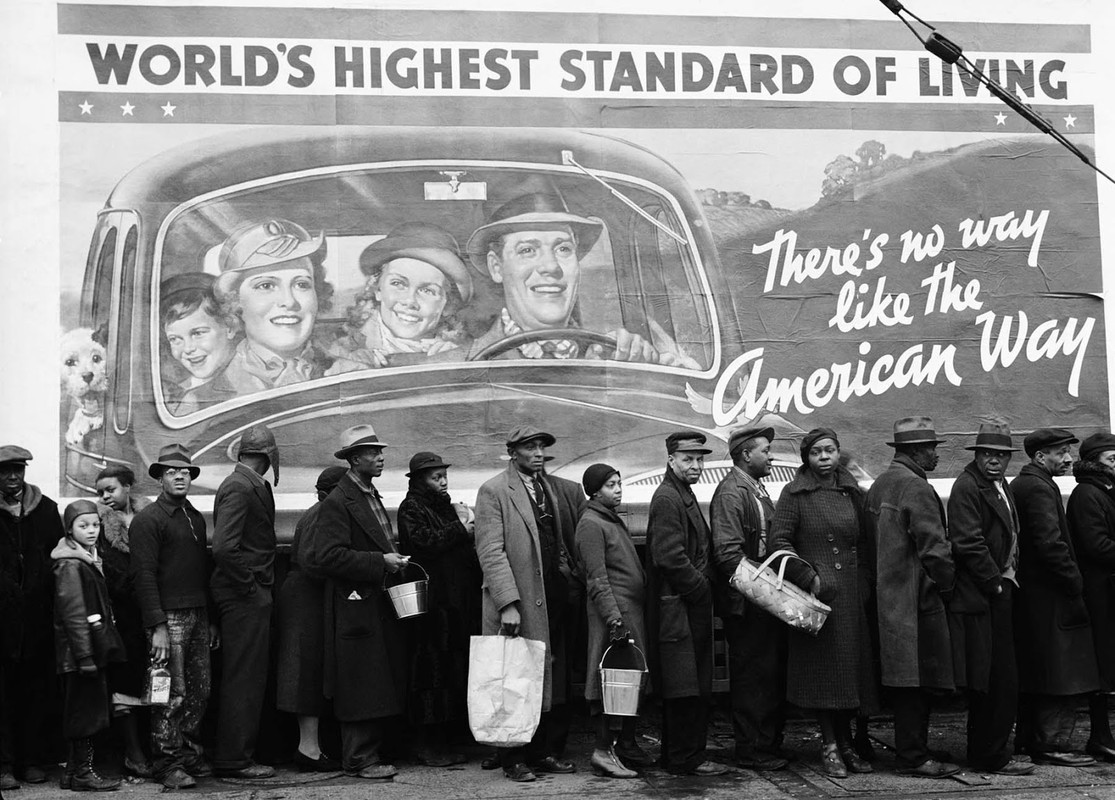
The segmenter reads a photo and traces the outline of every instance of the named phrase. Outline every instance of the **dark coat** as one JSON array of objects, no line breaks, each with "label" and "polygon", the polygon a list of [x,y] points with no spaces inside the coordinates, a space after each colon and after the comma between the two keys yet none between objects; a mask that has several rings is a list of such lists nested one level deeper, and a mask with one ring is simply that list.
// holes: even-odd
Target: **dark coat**
[{"label": "dark coat", "polygon": [[743,557],[757,561],[765,545],[774,513],[773,503],[768,499],[765,503],[755,490],[740,475],[736,468],[731,468],[714,491],[709,511],[713,546],[713,559],[716,569],[716,587],[720,601],[721,613],[743,617],[748,611],[748,603],[744,596],[730,587],[729,581]]},{"label": "dark coat", "polygon": [[[589,700],[601,699],[600,661],[609,644],[609,622],[620,619],[645,655],[646,645],[644,616],[646,589],[645,572],[627,528],[616,512],[596,501],[589,502],[578,523],[575,535],[577,564],[586,579],[589,602],[587,609],[588,639],[585,697]],[[619,658],[629,654],[613,653],[621,668],[629,668]]]},{"label": "dark coat", "polygon": [[279,710],[306,716],[322,716],[325,707],[323,685],[324,617],[324,597],[325,583],[321,577],[307,568],[305,554],[312,541],[321,504],[319,501],[301,515],[296,525],[291,547],[289,571],[281,586],[277,601],[278,658],[276,704]]},{"label": "dark coat", "polygon": [[1073,546],[1077,555],[1083,581],[1084,599],[1089,613],[1101,685],[1105,692],[1115,689],[1115,495],[1107,478],[1090,471],[1088,464],[1078,462],[1074,467],[1078,483],[1070,496],[1067,506],[1067,517]]},{"label": "dark coat", "polygon": [[52,624],[53,580],[50,552],[64,534],[57,504],[31,484],[25,484],[21,516],[17,517],[0,507],[0,653],[4,658],[21,660],[52,659],[53,647]]},{"label": "dark coat", "polygon": [[[135,591],[131,566],[130,543],[127,526],[121,513],[104,505],[97,505],[102,525],[101,534],[97,541],[97,548],[101,556],[104,577],[112,604],[116,626],[125,647],[126,661],[114,667],[109,677],[109,685],[112,691],[135,697],[142,696],[147,668],[148,650],[145,631]],[[137,494],[131,498],[132,511],[139,511],[151,502]]]},{"label": "dark coat", "polygon": [[354,481],[350,471],[321,504],[312,540],[305,552],[306,566],[322,575],[326,581],[324,623],[324,694],[333,700],[335,714],[339,721],[359,721],[397,715],[403,713],[407,683],[406,637],[385,590],[385,553],[395,552],[390,531],[381,527],[365,495]]},{"label": "dark coat", "polygon": [[[86,553],[63,538],[53,550],[55,583],[54,612],[54,629],[57,673],[77,672],[80,662],[88,659],[100,669],[125,660],[123,643],[116,629],[106,583],[100,570]],[[98,615],[101,619],[95,623],[90,618]]]},{"label": "dark coat", "polygon": [[1078,566],[1059,487],[1046,471],[1033,464],[1026,464],[1010,486],[1020,520],[1019,587],[1014,606],[1017,655],[1021,692],[1067,697],[1100,688],[1088,611],[1083,600],[1083,580]]},{"label": "dark coat", "polygon": [[246,595],[254,593],[259,585],[268,589],[274,582],[274,562],[276,545],[275,528],[275,503],[270,485],[250,473],[250,468],[239,463],[221,483],[214,498],[212,550],[215,566],[210,584],[215,595]]},{"label": "dark coat", "polygon": [[664,479],[652,496],[646,534],[646,568],[647,586],[646,621],[652,677],[663,698],[706,697],[711,694],[713,664],[712,619],[713,614],[711,548],[711,533],[690,486],[667,469]]},{"label": "dark coat", "polygon": [[951,690],[955,686],[946,604],[950,598],[955,580],[955,571],[946,530],[945,512],[939,497],[927,480],[925,471],[906,456],[900,454],[895,456],[889,467],[872,485],[867,496],[867,509],[877,555],[876,585],[882,685],[894,687],[916,687]]},{"label": "dark coat", "polygon": [[791,550],[812,566],[791,559],[787,563],[786,576],[798,586],[808,589],[814,577],[820,577],[820,598],[833,608],[817,637],[792,628],[788,635],[787,700],[802,708],[874,710],[878,703],[873,651],[866,607],[870,594],[871,564],[860,555],[869,551],[863,508],[864,496],[851,472],[839,467],[835,486],[823,485],[805,465],[780,496],[768,541],[768,552]]}]

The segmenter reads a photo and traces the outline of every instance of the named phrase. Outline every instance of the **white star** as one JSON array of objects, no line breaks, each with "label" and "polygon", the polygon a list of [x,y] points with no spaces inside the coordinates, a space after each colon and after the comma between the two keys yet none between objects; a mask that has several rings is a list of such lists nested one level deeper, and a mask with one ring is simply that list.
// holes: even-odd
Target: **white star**
[{"label": "white star", "polygon": [[164,106],[160,107],[162,109],[164,117],[173,117],[176,106],[167,101],[167,102]]},{"label": "white star", "polygon": [[91,112],[94,106],[86,100],[79,106],[82,115],[91,115]]},{"label": "white star", "polygon": [[995,115],[996,125],[1005,125],[1006,119],[1006,115],[1000,112]]},{"label": "white star", "polygon": [[126,101],[124,104],[119,107],[122,109],[122,116],[134,116],[133,111],[135,106]]},{"label": "white star", "polygon": [[1075,127],[1076,117],[1070,114],[1063,118],[1066,124],[1067,128]]}]

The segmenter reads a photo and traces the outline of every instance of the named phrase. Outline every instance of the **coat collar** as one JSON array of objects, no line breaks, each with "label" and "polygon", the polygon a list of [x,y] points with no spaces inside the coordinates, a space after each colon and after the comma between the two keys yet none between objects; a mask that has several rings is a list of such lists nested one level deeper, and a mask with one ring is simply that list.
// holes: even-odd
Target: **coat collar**
[{"label": "coat collar", "polygon": [[336,491],[340,492],[344,499],[344,504],[357,523],[361,531],[371,539],[382,552],[394,552],[395,548],[389,540],[387,533],[380,525],[369,504],[368,496],[355,482],[350,474],[346,473],[337,484]]},{"label": "coat collar", "polygon": [[910,457],[904,454],[895,454],[891,463],[891,467],[899,466],[908,470],[924,480],[927,480],[927,474],[925,470],[914,462]]},{"label": "coat collar", "polygon": [[[798,470],[794,480],[783,490],[793,493],[802,493],[815,491],[825,488],[831,488],[826,484],[822,484],[808,466],[803,464]],[[836,472],[836,489],[859,490],[859,485],[853,474],[844,467],[838,466]]]},{"label": "coat collar", "polygon": [[1027,463],[1020,469],[1020,476],[1027,475],[1038,478],[1051,486],[1056,487],[1056,483],[1051,475],[1045,470],[1031,463]]},{"label": "coat collar", "polygon": [[[531,501],[523,481],[522,475],[512,460],[504,474],[512,503],[535,538],[539,535]],[[554,523],[556,528],[560,528],[559,516],[554,514]],[[538,475],[540,480],[545,483],[545,475]],[[550,492],[548,496],[552,499],[554,493]]]},{"label": "coat collar", "polygon": [[606,520],[613,523],[618,524],[626,530],[626,525],[613,508],[609,508],[597,500],[591,499],[587,501],[586,510],[591,510]]},{"label": "coat collar", "polygon": [[980,471],[974,460],[964,467],[964,472],[970,475],[991,509],[998,515],[1003,524],[1009,528],[1014,525],[1011,514],[1012,510],[1010,507],[1005,507],[1004,496],[1009,499],[1005,503],[1010,503],[1009,492],[1000,493],[999,488]]},{"label": "coat collar", "polygon": [[697,530],[707,530],[707,524],[701,512],[698,502],[690,484],[683,481],[676,476],[668,466],[664,478],[663,485],[677,493],[681,500],[691,523]]}]

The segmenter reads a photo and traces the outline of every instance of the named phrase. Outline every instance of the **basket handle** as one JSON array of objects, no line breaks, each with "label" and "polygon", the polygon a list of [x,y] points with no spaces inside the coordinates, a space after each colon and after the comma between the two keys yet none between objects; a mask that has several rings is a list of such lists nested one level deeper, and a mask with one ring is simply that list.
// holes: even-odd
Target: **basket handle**
[{"label": "basket handle", "polygon": [[[641,649],[632,642],[626,646],[633,648],[639,655],[643,664],[642,671],[646,672],[648,667],[645,655]],[[606,658],[615,645],[609,645],[604,652],[598,665],[598,669],[602,669]]]},{"label": "basket handle", "polygon": [[[429,578],[427,571],[417,562],[413,561],[407,561],[403,568],[397,573],[391,576],[397,580],[399,576],[402,576],[405,571],[412,566],[419,568],[422,572],[424,577],[428,582]],[[396,583],[391,585],[397,585]]]},{"label": "basket handle", "polygon": [[812,569],[812,565],[792,551],[788,550],[778,550],[769,554],[762,564],[758,568],[757,573],[765,569],[779,556],[783,556],[779,566],[777,587],[780,591],[784,583],[784,575],[788,558],[795,558],[808,566]]}]

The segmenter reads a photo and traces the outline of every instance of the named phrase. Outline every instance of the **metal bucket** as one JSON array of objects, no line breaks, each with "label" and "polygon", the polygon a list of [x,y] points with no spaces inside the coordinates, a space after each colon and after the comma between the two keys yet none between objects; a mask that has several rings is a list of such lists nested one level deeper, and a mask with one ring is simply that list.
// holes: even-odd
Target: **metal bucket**
[{"label": "metal bucket", "polygon": [[604,714],[616,716],[638,716],[642,688],[647,670],[645,654],[631,642],[628,646],[638,653],[643,663],[643,669],[630,669],[606,668],[603,663],[612,649],[610,645],[602,656],[599,666]]},{"label": "metal bucket", "polygon": [[424,579],[400,584],[388,587],[387,592],[394,608],[398,619],[403,619],[421,615],[427,613],[428,603],[428,574],[420,565],[414,562],[408,562],[402,573],[411,566],[418,567],[424,575]]}]

